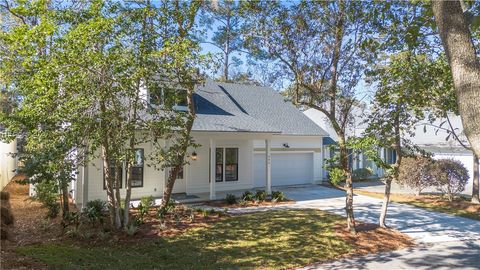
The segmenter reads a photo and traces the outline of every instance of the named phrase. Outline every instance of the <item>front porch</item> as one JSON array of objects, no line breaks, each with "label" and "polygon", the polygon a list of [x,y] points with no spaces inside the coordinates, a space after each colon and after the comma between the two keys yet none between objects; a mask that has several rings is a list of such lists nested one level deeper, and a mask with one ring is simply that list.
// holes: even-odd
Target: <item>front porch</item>
[{"label": "front porch", "polygon": [[[272,134],[264,133],[244,133],[240,134],[236,133],[198,133],[194,134],[194,140],[202,146],[190,149],[188,154],[190,157],[189,163],[184,167],[184,178],[176,181],[173,193],[186,194],[179,197],[182,201],[199,201],[223,199],[227,193],[242,193],[246,190],[251,190],[255,187],[259,187],[271,195],[272,187],[272,167],[271,146]],[[265,153],[263,160],[259,163],[255,158],[254,144],[262,143],[264,145]],[[255,183],[254,179],[259,174],[254,172],[254,165],[259,165],[255,163],[263,164],[264,169],[262,173],[263,183]]]}]

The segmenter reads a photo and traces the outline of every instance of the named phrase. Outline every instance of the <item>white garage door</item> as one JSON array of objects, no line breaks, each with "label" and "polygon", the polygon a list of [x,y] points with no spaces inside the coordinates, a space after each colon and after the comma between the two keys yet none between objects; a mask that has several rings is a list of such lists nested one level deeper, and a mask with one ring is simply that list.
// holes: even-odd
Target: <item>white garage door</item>
[{"label": "white garage door", "polygon": [[[312,183],[313,175],[313,153],[272,153],[271,169],[272,173],[272,186],[291,185]],[[266,182],[265,169],[265,154],[255,154],[254,165],[254,178],[255,187],[264,187]]]}]

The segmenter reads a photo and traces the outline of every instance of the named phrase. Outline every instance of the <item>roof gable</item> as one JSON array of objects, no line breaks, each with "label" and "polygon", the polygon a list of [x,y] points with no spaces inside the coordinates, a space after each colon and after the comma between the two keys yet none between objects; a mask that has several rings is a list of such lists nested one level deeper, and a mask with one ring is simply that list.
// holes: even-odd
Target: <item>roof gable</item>
[{"label": "roof gable", "polygon": [[214,82],[208,79],[204,85],[197,87],[194,98],[197,118],[194,123],[194,130],[201,131],[240,131],[277,133],[285,135],[324,136],[328,135],[323,129],[318,126],[302,113],[291,103],[287,101],[277,92],[271,88],[239,84]]}]

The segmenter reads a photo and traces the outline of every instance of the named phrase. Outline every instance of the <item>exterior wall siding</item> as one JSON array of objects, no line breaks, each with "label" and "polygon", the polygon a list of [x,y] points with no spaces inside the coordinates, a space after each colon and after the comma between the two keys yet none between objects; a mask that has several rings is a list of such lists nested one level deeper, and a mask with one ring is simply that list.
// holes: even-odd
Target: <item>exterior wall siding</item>
[{"label": "exterior wall siding", "polygon": [[15,140],[10,143],[4,143],[0,141],[0,190],[2,190],[10,181],[16,173],[15,171],[17,168],[17,160],[10,155],[17,152],[17,146]]},{"label": "exterior wall siding", "polygon": [[[152,145],[149,143],[146,143],[137,145],[137,148],[143,148],[144,150],[145,161],[144,168],[144,176],[143,187],[138,187],[132,188],[132,199],[138,199],[144,196],[151,196],[158,197],[162,196],[165,176],[164,172],[156,169],[152,166],[148,166],[149,162],[148,157],[151,153]],[[89,163],[88,172],[88,201],[97,199],[107,200],[106,192],[103,188],[103,165],[101,159],[96,159]],[[126,173],[124,170],[123,175],[123,182],[120,194],[123,198],[125,195],[125,187]]]},{"label": "exterior wall siding", "polygon": [[[252,188],[253,184],[252,172],[253,146],[251,140],[245,139],[236,140],[226,139],[219,139],[215,141],[215,148],[238,148],[238,181],[215,182],[216,191],[223,191],[245,189]],[[190,153],[194,151],[197,153],[197,160],[191,161],[186,170],[187,172],[187,188],[186,192],[189,194],[209,192],[209,178],[210,174],[209,165],[209,154],[210,144],[209,139],[203,138],[197,138],[196,143],[202,145],[196,149],[190,149]]]},{"label": "exterior wall siding", "polygon": [[[238,148],[238,181],[215,182],[215,191],[224,191],[250,189],[254,187],[254,153],[260,148],[265,148],[265,138],[271,138],[272,149],[284,149],[291,152],[291,150],[312,153],[314,170],[312,182],[318,182],[322,180],[322,137],[276,136],[249,134],[225,134],[193,133],[194,140],[200,147],[188,149],[187,154],[189,158],[194,151],[197,155],[197,160],[187,159],[188,163],[184,168],[184,177],[185,185],[179,183],[174,186],[174,192],[191,194],[200,193],[208,193],[210,185],[209,179],[210,173],[209,161],[210,138],[214,138],[216,148]],[[107,199],[106,192],[103,188],[103,167],[101,159],[96,159],[84,170],[80,167],[75,194],[77,204],[81,204],[84,200]],[[149,162],[147,157],[151,152],[152,146],[149,142],[137,146],[143,148],[146,159],[144,169],[144,186],[139,188],[132,188],[132,199],[138,199],[143,196],[162,197],[164,183],[167,176],[167,171],[156,170],[153,166],[146,166]],[[121,192],[122,198],[125,194],[125,171]],[[285,149],[284,143],[286,143],[291,147]],[[84,182],[83,178],[87,180],[87,186]]]}]

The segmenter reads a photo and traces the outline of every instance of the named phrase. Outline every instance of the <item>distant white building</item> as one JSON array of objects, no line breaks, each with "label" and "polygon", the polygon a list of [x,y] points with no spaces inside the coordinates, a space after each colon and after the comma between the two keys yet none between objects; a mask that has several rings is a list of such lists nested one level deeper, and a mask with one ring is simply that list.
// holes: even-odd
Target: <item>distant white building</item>
[{"label": "distant white building", "polygon": [[[414,136],[409,138],[413,143],[428,152],[433,154],[433,158],[437,159],[450,158],[460,161],[468,169],[470,178],[468,183],[464,192],[466,194],[471,194],[473,179],[473,164],[474,160],[472,151],[469,150],[464,147],[455,139],[453,135],[449,135],[450,126],[446,118],[439,119],[432,123],[430,123],[426,120],[416,125]],[[469,146],[469,144],[463,132],[463,125],[460,116],[449,114],[448,118],[455,132],[464,145]]]},{"label": "distant white building", "polygon": [[[438,159],[450,158],[462,162],[469,172],[470,179],[464,192],[466,194],[470,194],[472,189],[473,177],[473,155],[471,151],[462,146],[454,136],[449,134],[449,130],[451,130],[450,124],[460,140],[463,144],[468,146],[468,142],[463,132],[463,125],[460,117],[452,114],[450,114],[448,118],[451,123],[449,124],[446,118],[442,119],[438,119],[431,124],[427,119],[419,123],[415,127],[415,131],[413,136],[408,138],[414,144],[433,155],[433,158]],[[307,109],[304,113],[314,122],[331,135],[323,138],[324,156],[324,160],[331,157],[331,153],[329,153],[328,145],[336,143],[339,140],[328,119],[323,113],[315,109]],[[366,128],[366,124],[364,123],[365,115],[364,110],[358,108],[354,108],[352,120],[346,130],[347,136],[360,136]],[[383,176],[383,171],[375,166],[374,162],[367,159],[361,154],[351,160],[353,169],[370,167],[379,176]],[[381,156],[388,161],[393,162],[395,158],[395,151],[392,149],[379,149]],[[323,174],[324,180],[328,177],[325,169]]]},{"label": "distant white building", "polygon": [[15,139],[13,142],[7,143],[0,141],[0,190],[2,190],[9,182],[16,173],[17,165],[17,159],[11,155],[17,153],[17,144]]}]

